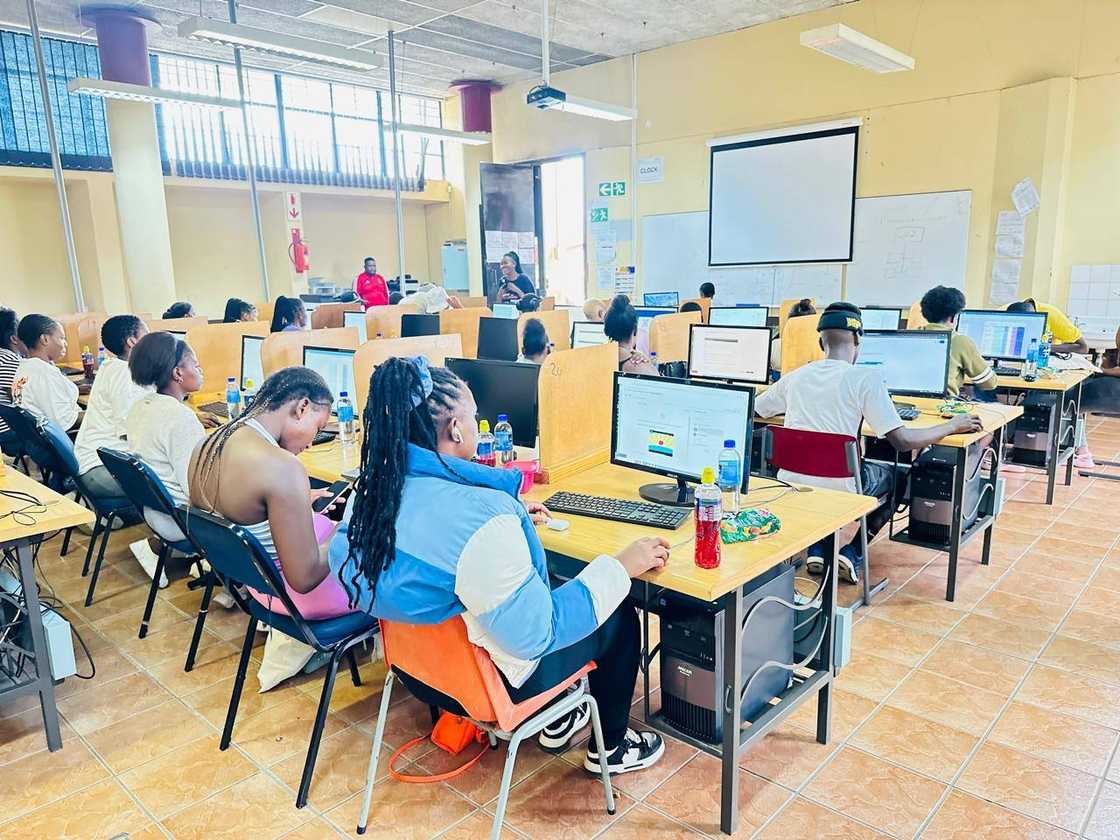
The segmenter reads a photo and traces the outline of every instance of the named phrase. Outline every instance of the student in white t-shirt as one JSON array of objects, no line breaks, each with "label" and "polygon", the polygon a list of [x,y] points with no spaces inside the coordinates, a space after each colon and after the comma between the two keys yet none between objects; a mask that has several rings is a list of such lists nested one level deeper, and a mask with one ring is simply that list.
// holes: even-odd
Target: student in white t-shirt
[{"label": "student in white t-shirt", "polygon": [[[755,401],[756,414],[765,418],[785,414],[785,428],[847,435],[860,439],[861,424],[865,421],[874,434],[885,439],[899,451],[916,450],[932,445],[948,435],[981,431],[982,423],[976,415],[963,415],[931,427],[913,428],[903,425],[884,382],[874,369],[856,366],[863,331],[861,313],[852,303],[833,303],[822,313],[818,326],[821,346],[828,358],[807,364],[782,377]],[[868,541],[886,524],[903,494],[903,482],[897,482],[891,466],[863,461],[861,469],[862,492],[870,497],[889,496],[886,502],[867,517]],[[858,532],[851,542],[840,549],[839,572],[846,581],[857,583],[863,562]],[[856,492],[855,479],[822,478],[780,470],[779,479],[811,485]],[[811,573],[823,569],[823,542],[811,547],[808,567]]]},{"label": "student in white t-shirt", "polygon": [[28,354],[20,363],[15,375],[12,392],[19,395],[19,404],[40,419],[51,421],[65,432],[75,426],[81,414],[77,401],[79,394],[78,386],[69,380],[56,366],[56,362],[66,355],[67,344],[63,328],[51,318],[40,314],[29,314],[19,321],[18,336]]}]

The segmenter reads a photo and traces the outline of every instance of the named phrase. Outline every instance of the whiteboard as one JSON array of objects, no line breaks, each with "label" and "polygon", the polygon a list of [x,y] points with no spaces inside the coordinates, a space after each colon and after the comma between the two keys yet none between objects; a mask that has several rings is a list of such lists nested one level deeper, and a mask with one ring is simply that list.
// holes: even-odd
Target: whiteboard
[{"label": "whiteboard", "polygon": [[859,305],[886,305],[909,306],[933,286],[944,285],[965,290],[971,203],[971,190],[861,198],[856,200],[854,254],[846,275],[846,294],[848,299]]},{"label": "whiteboard", "polygon": [[644,292],[678,291],[682,301],[698,297],[700,284],[709,281],[716,285],[716,305],[734,305],[742,303],[778,305],[784,300],[805,297],[830,302],[841,299],[842,266],[838,264],[723,267],[708,267],[708,212],[699,211],[645,216],[641,222],[641,285]]}]

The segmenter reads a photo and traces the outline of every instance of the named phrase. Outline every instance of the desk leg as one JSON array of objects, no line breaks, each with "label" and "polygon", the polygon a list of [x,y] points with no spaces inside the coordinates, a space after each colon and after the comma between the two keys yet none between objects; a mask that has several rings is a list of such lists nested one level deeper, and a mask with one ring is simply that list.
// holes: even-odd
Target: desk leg
[{"label": "desk leg", "polygon": [[[1001,464],[1001,454],[1003,450],[1004,426],[995,432],[993,439],[993,454],[992,465],[988,478],[993,494],[992,504],[994,509],[996,501],[995,496],[998,484],[999,469]],[[993,518],[984,531],[981,561],[982,565],[990,565],[990,552],[995,522]]]},{"label": "desk leg", "polygon": [[742,679],[742,617],[743,609],[742,588],[738,587],[723,599],[723,622],[724,690],[722,718],[721,830],[724,834],[733,835],[737,830],[739,819],[738,759],[740,742],[741,712],[740,694]]},{"label": "desk leg", "polygon": [[1054,500],[1057,477],[1058,462],[1061,451],[1061,421],[1064,414],[1064,394],[1060,392],[1056,396],[1051,412],[1050,428],[1051,432],[1051,437],[1047,462],[1047,505],[1052,505]]},{"label": "desk leg", "polygon": [[[817,658],[817,670],[832,672],[834,677],[834,639],[836,616],[836,598],[838,575],[838,563],[840,540],[840,532],[834,532],[825,542],[824,553],[826,557],[832,557],[827,580],[822,582],[824,586],[821,609],[826,619],[822,635],[821,648]],[[817,704],[817,726],[816,737],[818,744],[827,744],[831,736],[831,698],[832,682],[830,678],[818,691]]]},{"label": "desk leg", "polygon": [[967,465],[967,448],[956,448],[957,458],[954,471],[948,565],[946,600],[951,602],[955,600],[955,594],[958,560],[961,538],[963,515],[963,499]]},{"label": "desk leg", "polygon": [[1066,468],[1065,485],[1071,487],[1074,467],[1073,461],[1076,456],[1077,439],[1076,430],[1078,419],[1080,415],[1080,408],[1082,385],[1084,383],[1079,383],[1073,391],[1073,398],[1070,404],[1072,408],[1071,417],[1073,436],[1073,440],[1071,444],[1074,450],[1067,461]]},{"label": "desk leg", "polygon": [[21,583],[23,590],[32,642],[40,702],[49,751],[56,751],[62,748],[59,719],[55,701],[48,649],[42,622],[42,616],[37,584],[34,573],[33,550],[30,541],[24,540],[16,545]]},{"label": "desk leg", "polygon": [[641,669],[643,682],[644,716],[643,720],[648,722],[650,718],[649,639],[649,606],[649,582],[642,581],[643,601],[642,617],[643,623],[643,633],[641,653]]}]

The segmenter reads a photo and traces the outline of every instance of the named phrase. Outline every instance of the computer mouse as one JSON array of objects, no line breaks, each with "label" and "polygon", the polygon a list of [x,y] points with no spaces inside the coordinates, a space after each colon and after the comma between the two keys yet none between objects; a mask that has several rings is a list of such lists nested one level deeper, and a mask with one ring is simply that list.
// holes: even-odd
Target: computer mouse
[{"label": "computer mouse", "polygon": [[565,531],[569,528],[570,524],[568,520],[552,518],[546,524],[549,529],[560,532]]}]

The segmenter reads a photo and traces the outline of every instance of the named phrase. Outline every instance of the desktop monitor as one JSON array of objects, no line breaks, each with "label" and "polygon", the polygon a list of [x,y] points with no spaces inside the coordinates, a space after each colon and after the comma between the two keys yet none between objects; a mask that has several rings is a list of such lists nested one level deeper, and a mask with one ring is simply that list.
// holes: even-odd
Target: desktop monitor
[{"label": "desktop monitor", "polygon": [[861,337],[857,366],[877,368],[892,395],[941,398],[946,395],[951,340],[952,334],[948,331],[868,331]]},{"label": "desktop monitor", "polygon": [[477,351],[477,357],[481,359],[500,360],[513,362],[517,360],[519,354],[518,339],[518,321],[497,317],[484,317],[479,320],[479,329]]},{"label": "desktop monitor", "polygon": [[[676,479],[676,484],[647,484],[638,490],[643,499],[663,504],[690,507],[695,498],[685,482],[698,482],[705,467],[716,468],[725,440],[733,440],[742,459],[749,451],[752,435],[754,390],[742,385],[616,373],[614,381],[611,451],[611,463]],[[748,470],[741,469],[744,492],[748,483]]]},{"label": "desktop monitor", "polygon": [[604,331],[604,324],[599,322],[584,321],[573,321],[571,337],[571,345],[573,349],[584,347],[595,346],[607,343],[609,340]]},{"label": "desktop monitor", "polygon": [[758,384],[768,384],[769,372],[772,334],[768,327],[733,326],[718,326],[691,324],[688,363],[688,376]]},{"label": "desktop monitor", "polygon": [[680,307],[679,292],[675,291],[668,291],[664,292],[652,292],[643,294],[643,304],[647,307],[671,307],[675,309]]},{"label": "desktop monitor", "polygon": [[495,303],[491,309],[495,318],[507,319],[511,319],[515,320],[519,317],[520,313],[516,305],[505,303]]},{"label": "desktop monitor", "polygon": [[535,447],[538,429],[538,381],[540,366],[535,364],[479,359],[475,360],[448,358],[445,365],[469,386],[477,404],[477,418],[489,420],[491,430],[496,426],[498,414],[506,414],[513,429],[513,439],[516,446]]},{"label": "desktop monitor", "polygon": [[254,387],[259,389],[264,380],[264,376],[262,360],[262,348],[265,338],[251,335],[242,335],[240,386],[243,391],[247,389],[246,381],[252,380]]},{"label": "desktop monitor", "polygon": [[1025,361],[1032,340],[1040,341],[1046,330],[1047,314],[1040,312],[1011,312],[996,310],[974,310],[966,309],[959,315],[957,331],[969,337],[975,342],[981,353],[985,358],[1018,361]]},{"label": "desktop monitor", "polygon": [[891,331],[896,331],[900,329],[903,310],[899,308],[870,306],[861,308],[861,315],[864,330]]},{"label": "desktop monitor", "polygon": [[346,349],[306,346],[303,350],[303,365],[319,373],[326,381],[334,397],[331,414],[337,414],[338,399],[342,391],[347,391],[349,398],[355,405],[356,414],[360,414],[362,409],[356,406],[357,395],[355,381],[354,360],[355,350]]},{"label": "desktop monitor", "polygon": [[440,335],[440,323],[438,314],[404,314],[401,321],[401,337],[413,337],[435,335]]},{"label": "desktop monitor", "polygon": [[707,324],[714,326],[743,326],[766,327],[769,314],[768,306],[747,306],[745,307],[710,307]]},{"label": "desktop monitor", "polygon": [[349,328],[355,328],[358,332],[358,338],[359,344],[365,343],[368,339],[366,320],[366,316],[364,312],[343,312],[343,326]]}]

